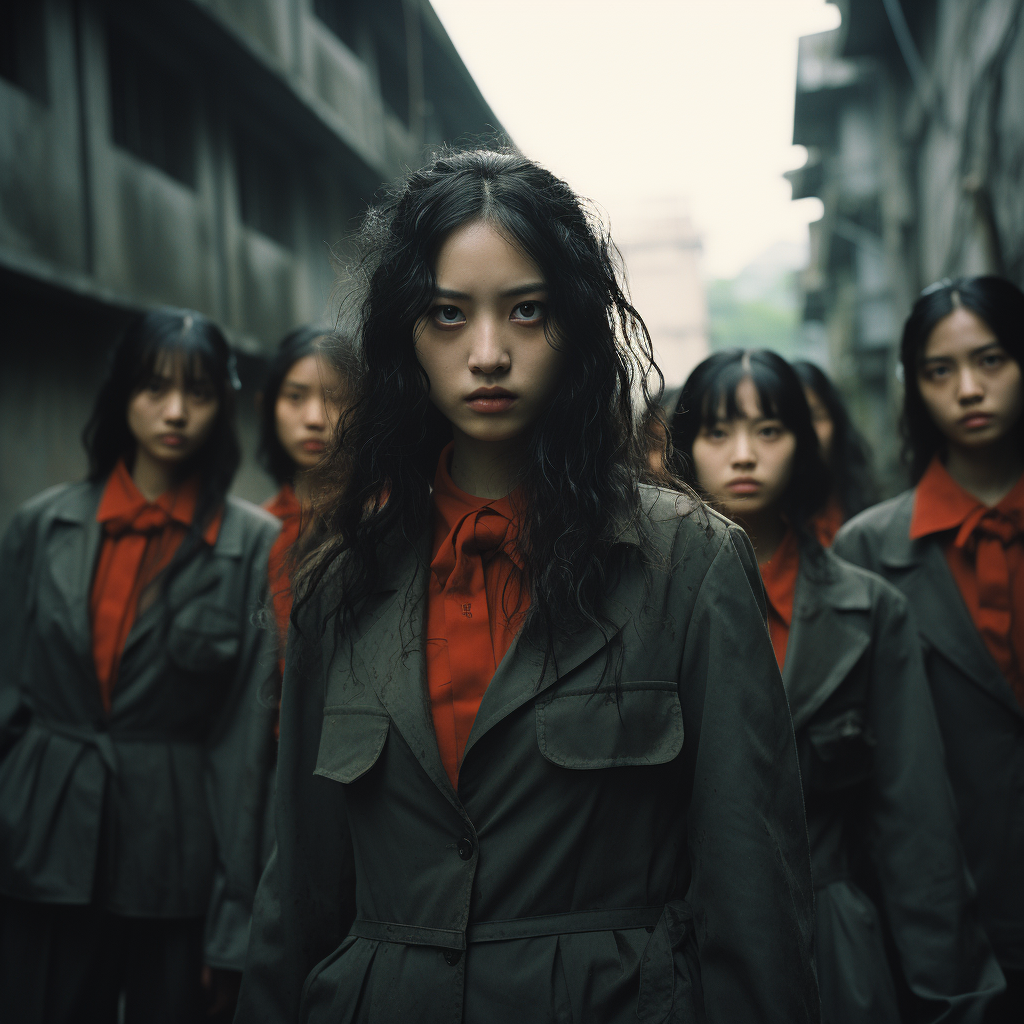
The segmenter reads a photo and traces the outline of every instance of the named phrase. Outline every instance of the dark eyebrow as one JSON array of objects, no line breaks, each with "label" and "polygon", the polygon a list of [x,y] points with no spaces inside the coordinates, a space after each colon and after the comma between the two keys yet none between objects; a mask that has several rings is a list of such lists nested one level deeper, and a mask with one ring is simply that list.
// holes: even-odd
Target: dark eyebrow
[{"label": "dark eyebrow", "polygon": [[286,378],[282,383],[282,387],[288,386],[300,389],[307,389],[311,386],[306,383],[289,379]]},{"label": "dark eyebrow", "polygon": [[[516,286],[500,293],[502,297],[507,298],[540,291],[546,291],[546,285],[542,282],[530,282],[525,284]],[[464,301],[473,299],[470,294],[449,289],[438,288],[435,293],[436,298],[450,299]]]},{"label": "dark eyebrow", "polygon": [[[1002,348],[1004,347],[998,339],[993,340],[969,351],[969,356],[975,356],[993,348]],[[951,355],[944,356],[922,357],[921,362],[922,365],[941,362],[954,361],[955,357]]]},{"label": "dark eyebrow", "polygon": [[513,297],[524,294],[541,291],[546,291],[546,285],[542,282],[531,282],[526,284],[514,287],[501,293],[502,297]]}]

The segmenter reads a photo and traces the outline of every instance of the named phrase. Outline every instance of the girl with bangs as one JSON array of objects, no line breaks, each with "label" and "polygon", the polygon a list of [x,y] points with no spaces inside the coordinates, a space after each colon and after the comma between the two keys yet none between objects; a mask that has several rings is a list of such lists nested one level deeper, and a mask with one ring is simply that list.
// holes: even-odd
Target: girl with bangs
[{"label": "girl with bangs", "polygon": [[1018,1022],[1024,1018],[1024,845],[1024,372],[1024,292],[1009,280],[988,276],[942,281],[922,292],[904,326],[900,355],[905,390],[903,428],[913,488],[853,518],[836,537],[836,549],[842,556],[883,575],[903,592],[914,615],[945,746],[946,762],[958,807],[961,837],[978,889],[982,917],[1008,982],[1007,992],[992,1020]]},{"label": "girl with bangs", "polygon": [[261,882],[237,1020],[248,1022],[448,1022],[818,1020],[811,953],[811,891],[796,753],[783,691],[768,641],[752,552],[744,536],[689,494],[641,485],[648,458],[650,339],[624,294],[612,245],[566,184],[519,154],[479,151],[448,155],[406,179],[365,222],[361,325],[362,389],[324,464],[327,494],[317,526],[326,540],[300,568],[282,700],[275,852]]},{"label": "girl with bangs", "polygon": [[879,577],[846,563],[818,544],[813,521],[830,494],[830,482],[801,382],[790,365],[774,352],[734,350],[717,353],[698,365],[684,385],[672,426],[673,442],[686,475],[706,499],[745,528],[754,546],[768,599],[770,634],[789,700],[800,758],[815,889],[815,947],[823,1022],[859,1024],[913,1020],[980,1022],[1003,981],[978,919],[973,890],[956,832],[956,817],[944,772],[941,740],[916,637],[903,595]]},{"label": "girl with bangs", "polygon": [[344,412],[354,398],[358,372],[358,359],[354,343],[348,338],[323,328],[305,325],[285,335],[268,367],[265,385],[259,396],[260,435],[259,456],[263,465],[279,486],[279,491],[262,506],[281,521],[282,528],[270,555],[271,592],[283,651],[292,608],[291,574],[299,552],[295,547],[311,519],[313,475],[331,441]]},{"label": "girl with bangs", "polygon": [[91,468],[87,481],[49,489],[19,510],[0,544],[0,571],[5,582],[0,602],[0,1000],[5,1018],[25,1022],[189,1022],[230,1016],[245,950],[251,901],[261,865],[260,837],[273,750],[272,713],[258,705],[256,691],[274,670],[274,636],[255,622],[267,592],[267,558],[278,528],[271,516],[226,494],[241,457],[233,423],[234,359],[220,330],[198,313],[164,308],[138,317],[118,343],[83,437]]}]

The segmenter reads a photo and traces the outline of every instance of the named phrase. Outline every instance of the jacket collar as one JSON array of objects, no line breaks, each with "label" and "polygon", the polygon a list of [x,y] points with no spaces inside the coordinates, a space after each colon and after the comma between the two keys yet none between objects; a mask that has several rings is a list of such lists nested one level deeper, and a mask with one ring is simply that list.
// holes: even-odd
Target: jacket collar
[{"label": "jacket collar", "polygon": [[868,580],[857,570],[848,571],[830,551],[805,547],[801,554],[793,617],[783,676],[795,730],[804,725],[843,682],[870,644],[870,631],[862,617],[854,617],[843,613],[870,611],[872,602]]},{"label": "jacket collar", "polygon": [[[427,529],[415,544],[397,545],[380,560],[385,569],[360,616],[353,638],[353,668],[362,678],[368,679],[394,724],[430,778],[461,815],[465,813],[441,761],[429,703],[423,635],[425,627],[431,534]],[[525,703],[532,700],[603,649],[629,623],[632,608],[642,606],[644,574],[624,572],[622,584],[605,603],[608,620],[603,631],[591,625],[568,640],[555,644],[552,658],[545,659],[544,647],[520,632],[499,665],[485,693],[464,750],[463,760],[489,730]],[[634,519],[616,524],[616,542],[640,546],[640,512]],[[646,488],[645,505],[653,505],[657,492]]]},{"label": "jacket collar", "polygon": [[912,490],[898,497],[888,528],[883,532],[879,553],[880,564],[887,570],[887,575],[904,592],[913,608],[917,629],[933,648],[954,665],[968,678],[1015,715],[1024,715],[1010,687],[974,625],[950,570],[939,539],[933,534],[912,541],[910,534],[916,491]]}]

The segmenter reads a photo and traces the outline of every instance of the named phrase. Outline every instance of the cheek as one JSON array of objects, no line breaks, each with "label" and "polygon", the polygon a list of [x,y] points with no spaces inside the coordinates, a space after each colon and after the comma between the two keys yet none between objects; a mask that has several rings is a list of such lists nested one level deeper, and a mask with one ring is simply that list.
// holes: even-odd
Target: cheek
[{"label": "cheek", "polygon": [[722,449],[713,447],[699,440],[694,442],[691,455],[697,482],[701,489],[709,493],[714,493],[722,483],[723,467],[727,464]]},{"label": "cheek", "polygon": [[776,495],[781,495],[789,485],[793,471],[795,452],[795,440],[791,442],[777,446],[770,457],[765,459],[763,463],[771,467],[772,489]]}]

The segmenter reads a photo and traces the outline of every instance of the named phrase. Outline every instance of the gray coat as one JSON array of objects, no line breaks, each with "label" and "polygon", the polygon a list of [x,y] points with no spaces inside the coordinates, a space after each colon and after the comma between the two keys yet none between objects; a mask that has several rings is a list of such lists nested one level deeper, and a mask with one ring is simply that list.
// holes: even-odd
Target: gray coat
[{"label": "gray coat", "polygon": [[255,620],[267,592],[267,562],[278,521],[248,503],[228,499],[215,546],[202,548],[176,576],[165,595],[137,617],[123,653],[109,715],[104,711],[93,661],[88,602],[102,536],[96,513],[104,485],[84,483],[61,486],[34,498],[17,513],[0,546],[0,754],[0,893],[25,900],[61,904],[96,903],[118,914],[156,918],[207,917],[206,954],[210,965],[240,969],[244,956],[251,902],[262,865],[260,833],[273,755],[272,712],[258,705],[256,691],[275,667],[275,634]]},{"label": "gray coat", "polygon": [[[301,635],[292,630],[282,706],[276,849],[260,885],[237,1022],[516,1024],[550,1022],[818,1021],[818,998],[813,969],[810,865],[792,724],[766,629],[760,580],[750,544],[740,529],[675,504],[680,496],[644,488],[649,513],[619,535],[622,572],[606,599],[609,629],[588,628],[557,648],[545,674],[543,651],[520,633],[487,688],[466,747],[456,792],[442,767],[428,701],[422,645],[430,539],[397,548],[351,636],[317,629],[333,600],[324,590],[301,614]],[[618,684],[606,673],[609,655],[621,668]]]},{"label": "gray coat", "polygon": [[816,948],[823,1019],[831,1024],[899,1024],[902,1015],[882,933],[890,934],[902,974],[917,1001],[916,1020],[981,1022],[988,1002],[1003,988],[1002,977],[979,920],[977,902],[956,830],[956,812],[944,767],[942,743],[916,637],[904,597],[891,585],[813,544],[802,551],[783,677],[790,703],[800,756],[816,896]]},{"label": "gray coat", "polygon": [[944,742],[946,764],[958,808],[960,836],[978,891],[982,919],[1001,965],[1015,971],[1024,969],[1024,712],[975,627],[950,570],[937,536],[911,541],[909,535],[915,492],[910,491],[856,516],[838,534],[834,549],[843,557],[885,576],[905,595],[913,617]]}]

